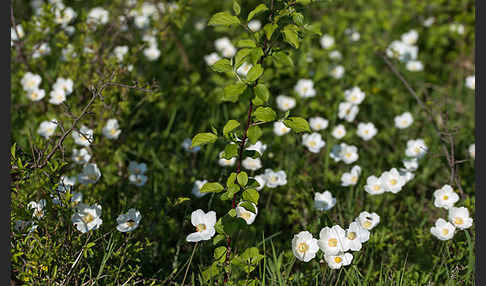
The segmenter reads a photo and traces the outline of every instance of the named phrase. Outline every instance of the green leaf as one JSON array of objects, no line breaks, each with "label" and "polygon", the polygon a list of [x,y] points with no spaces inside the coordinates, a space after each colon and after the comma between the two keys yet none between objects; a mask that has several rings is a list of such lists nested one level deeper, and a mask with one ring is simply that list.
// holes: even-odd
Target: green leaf
[{"label": "green leaf", "polygon": [[239,204],[239,206],[244,208],[249,211],[253,213],[256,213],[256,210],[252,203],[248,201],[243,201],[243,202]]},{"label": "green leaf", "polygon": [[232,208],[232,209],[228,211],[228,215],[232,216],[233,217],[237,216],[236,215],[236,211],[235,208]]},{"label": "green leaf", "polygon": [[226,136],[227,136],[229,132],[230,132],[239,126],[240,126],[240,123],[238,121],[234,120],[229,120],[225,125],[223,129],[223,135]]},{"label": "green leaf", "polygon": [[236,180],[237,174],[238,173],[232,172],[228,178],[226,184],[229,188],[232,185],[234,185]]},{"label": "green leaf", "polygon": [[242,219],[235,217],[231,217],[230,215],[226,215],[221,218],[223,228],[225,233],[232,237],[234,236],[239,229],[243,228],[246,224],[243,219]]},{"label": "green leaf", "polygon": [[214,251],[214,256],[215,260],[216,260],[222,263],[225,259],[226,258],[226,254],[227,250],[225,246],[219,246],[221,247],[217,247]]},{"label": "green leaf", "polygon": [[287,66],[294,66],[294,64],[291,58],[284,52],[280,51],[275,53],[271,56],[274,61],[276,66],[278,67]]},{"label": "green leaf", "polygon": [[264,4],[260,4],[248,14],[247,21],[250,21],[253,17],[259,13],[263,12],[264,11],[268,10],[267,6]]},{"label": "green leaf", "polygon": [[229,85],[224,88],[224,92],[223,101],[229,101],[234,103],[235,102],[238,100],[239,96],[240,95],[245,91],[246,87],[247,86],[243,83],[237,83],[235,84]]},{"label": "green leaf", "polygon": [[194,148],[194,147],[203,145],[209,143],[213,143],[217,140],[218,136],[212,133],[207,132],[205,133],[200,133],[196,134],[192,140],[192,144],[191,147]]},{"label": "green leaf", "polygon": [[296,12],[292,14],[292,19],[296,25],[302,26],[304,23],[304,17],[301,13],[297,12]]},{"label": "green leaf", "polygon": [[235,144],[231,143],[226,145],[224,151],[222,155],[222,159],[223,158],[227,160],[228,160],[234,157],[237,157],[238,153],[238,146]]},{"label": "green leaf", "polygon": [[246,172],[243,171],[241,172],[237,175],[237,180],[240,186],[245,187],[248,182],[248,176]]},{"label": "green leaf", "polygon": [[285,26],[282,32],[284,35],[284,40],[290,44],[295,48],[299,48],[300,40],[298,34],[298,28],[297,26],[292,24],[289,24]]},{"label": "green leaf", "polygon": [[255,65],[251,68],[246,77],[246,80],[250,81],[254,81],[258,79],[263,73],[263,69],[261,65],[260,64],[256,64],[258,65]]},{"label": "green leaf", "polygon": [[264,31],[267,39],[270,40],[274,32],[278,27],[278,25],[269,23],[270,24],[266,24],[263,28]]},{"label": "green leaf", "polygon": [[256,47],[256,46],[255,42],[251,39],[242,39],[237,42],[236,46],[242,48],[247,47],[252,48]]},{"label": "green leaf", "polygon": [[252,49],[247,48],[243,48],[238,51],[235,56],[235,67],[236,69],[242,64],[244,59],[249,55],[252,50]]},{"label": "green leaf", "polygon": [[234,0],[233,3],[233,10],[237,16],[238,15],[239,15],[241,11],[241,7],[240,6],[236,0]]},{"label": "green leaf", "polygon": [[265,102],[267,102],[270,96],[270,92],[269,91],[265,85],[261,83],[260,83],[256,85],[254,89],[254,92],[257,97],[261,99]]},{"label": "green leaf", "polygon": [[200,191],[202,193],[208,193],[213,192],[217,193],[223,191],[224,189],[224,187],[220,184],[216,182],[210,183],[211,182],[206,182],[202,187]]},{"label": "green leaf", "polygon": [[257,190],[255,189],[246,189],[242,194],[243,199],[254,203],[257,204],[258,204],[259,196],[260,196]]},{"label": "green leaf", "polygon": [[297,117],[289,117],[289,118],[283,121],[284,125],[291,129],[297,133],[304,132],[311,132],[308,122],[303,118]]},{"label": "green leaf", "polygon": [[211,18],[208,23],[209,26],[216,26],[220,25],[225,26],[229,26],[235,24],[240,24],[240,19],[239,21],[238,17],[232,15],[228,12],[221,12],[214,14]]},{"label": "green leaf", "polygon": [[307,5],[311,3],[311,0],[296,0],[296,3],[299,3],[303,5]]},{"label": "green leaf", "polygon": [[272,108],[268,107],[258,107],[253,113],[254,116],[256,117],[257,121],[265,122],[269,122],[274,120],[277,118],[277,114],[276,113]]},{"label": "green leaf", "polygon": [[223,234],[217,234],[213,239],[213,245],[217,245],[219,242],[224,241],[225,237]]},{"label": "green leaf", "polygon": [[227,59],[221,59],[214,63],[215,64],[211,65],[211,69],[212,69],[217,72],[231,72],[232,70],[232,66],[229,60]]},{"label": "green leaf", "polygon": [[257,63],[264,54],[262,49],[259,47],[252,49],[249,55],[249,60],[246,60],[253,65],[256,65]]},{"label": "green leaf", "polygon": [[247,133],[249,144],[255,144],[262,135],[263,132],[259,126],[252,126],[248,129]]},{"label": "green leaf", "polygon": [[190,200],[190,198],[184,197],[179,197],[175,200],[174,205],[175,206],[176,206],[186,201]]},{"label": "green leaf", "polygon": [[321,28],[319,23],[315,23],[313,24],[306,24],[302,27],[308,31],[312,33],[320,36],[322,35]]}]

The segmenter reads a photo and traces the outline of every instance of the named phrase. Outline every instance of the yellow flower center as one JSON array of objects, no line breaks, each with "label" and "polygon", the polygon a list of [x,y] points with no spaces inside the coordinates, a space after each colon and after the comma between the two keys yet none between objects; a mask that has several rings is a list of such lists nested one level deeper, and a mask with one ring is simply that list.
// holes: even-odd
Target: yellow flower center
[{"label": "yellow flower center", "polygon": [[42,210],[35,210],[34,213],[35,216],[39,218],[43,216],[43,214],[44,214]]},{"label": "yellow flower center", "polygon": [[443,200],[448,200],[449,197],[446,195],[444,195],[443,198]]},{"label": "yellow flower center", "polygon": [[374,185],[373,188],[375,191],[378,191],[382,188],[378,185]]},{"label": "yellow flower center", "polygon": [[415,147],[414,151],[415,149],[415,153],[419,153],[420,152],[420,148],[419,147]]},{"label": "yellow flower center", "polygon": [[315,147],[317,145],[315,141],[311,141],[308,143],[310,147]]},{"label": "yellow flower center", "polygon": [[353,240],[357,238],[357,234],[354,232],[349,232],[347,236],[348,239]]},{"label": "yellow flower center", "polygon": [[273,182],[277,182],[278,178],[275,176],[274,176],[269,179]]},{"label": "yellow flower center", "polygon": [[357,101],[357,98],[354,94],[351,98],[351,101],[354,101],[352,102]]},{"label": "yellow flower center", "polygon": [[338,256],[337,255],[334,259],[335,263],[341,263],[342,262],[342,258]]},{"label": "yellow flower center", "polygon": [[83,222],[85,222],[87,224],[93,221],[94,220],[94,216],[91,214],[90,213],[86,214],[86,215],[82,217]]},{"label": "yellow flower center", "polygon": [[347,153],[344,155],[348,158],[352,157],[351,156],[351,153]]},{"label": "yellow flower center", "polygon": [[397,184],[397,180],[395,179],[391,179],[390,181],[390,185],[394,186],[395,185]]},{"label": "yellow flower center", "polygon": [[336,238],[332,238],[328,240],[328,246],[331,247],[336,247],[338,242]]},{"label": "yellow flower center", "polygon": [[303,253],[307,252],[309,248],[308,244],[304,243],[306,242],[302,242],[298,244],[297,249],[299,252]]},{"label": "yellow flower center", "polygon": [[445,228],[443,230],[442,228],[442,233],[444,236],[448,234],[449,232],[449,230]]},{"label": "yellow flower center", "polygon": [[133,227],[135,224],[135,222],[131,219],[126,222],[126,223],[128,227]]},{"label": "yellow flower center", "polygon": [[111,129],[110,131],[111,135],[115,135],[117,131],[116,129]]},{"label": "yellow flower center", "polygon": [[240,217],[246,220],[249,220],[251,216],[252,215],[248,212],[242,212],[240,215]]},{"label": "yellow flower center", "polygon": [[464,220],[462,218],[458,217],[457,216],[454,220],[454,224],[459,225],[460,225],[464,224]]},{"label": "yellow flower center", "polygon": [[201,232],[205,230],[206,230],[206,225],[204,224],[199,224],[197,225],[196,226],[196,230],[197,232]]},{"label": "yellow flower center", "polygon": [[406,120],[402,120],[402,125],[407,125],[408,123],[408,121]]},{"label": "yellow flower center", "polygon": [[38,97],[38,93],[36,92],[32,92],[31,95],[32,99],[37,99]]},{"label": "yellow flower center", "polygon": [[369,130],[365,130],[364,133],[365,134],[369,134]]},{"label": "yellow flower center", "polygon": [[371,222],[367,220],[368,221],[366,221],[363,223],[363,227],[367,229],[371,228],[372,224]]},{"label": "yellow flower center", "polygon": [[358,178],[355,176],[354,175],[351,179],[351,182],[356,183]]}]

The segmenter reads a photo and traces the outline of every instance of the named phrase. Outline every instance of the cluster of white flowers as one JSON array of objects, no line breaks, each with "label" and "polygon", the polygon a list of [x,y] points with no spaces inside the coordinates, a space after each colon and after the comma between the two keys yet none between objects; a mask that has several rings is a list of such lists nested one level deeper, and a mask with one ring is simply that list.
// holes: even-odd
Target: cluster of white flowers
[{"label": "cluster of white flowers", "polygon": [[463,24],[457,23],[451,23],[449,27],[450,31],[458,34],[463,35],[465,31],[465,28]]},{"label": "cluster of white flowers", "polygon": [[81,202],[83,198],[83,196],[81,192],[73,192],[74,186],[76,184],[76,180],[77,180],[76,176],[70,177],[62,175],[60,179],[57,189],[59,196],[52,196],[51,195],[53,204],[57,205],[61,205],[61,200],[65,197],[66,193],[70,191],[71,195],[70,203],[75,206]]},{"label": "cluster of white flowers", "polygon": [[80,145],[84,147],[90,146],[94,139],[94,133],[92,129],[90,129],[84,125],[82,125],[80,129],[79,127],[79,133],[76,129],[72,132],[72,136],[76,144]]},{"label": "cluster of white flowers", "polygon": [[139,163],[134,161],[130,161],[128,168],[129,174],[129,182],[137,186],[144,186],[148,178],[144,174],[147,170],[147,165],[144,163]]},{"label": "cluster of white flowers", "polygon": [[358,148],[356,146],[352,145],[347,145],[347,144],[343,142],[338,145],[334,145],[331,150],[330,155],[331,158],[336,162],[342,161],[347,164],[351,164],[358,160],[359,158],[358,152]]},{"label": "cluster of white flowers", "polygon": [[39,88],[40,84],[42,81],[42,79],[40,75],[34,74],[30,72],[28,72],[21,78],[21,83],[23,90],[27,92],[27,96],[30,100],[34,101],[38,101],[45,97],[45,92],[44,90]]},{"label": "cluster of white flowers", "polygon": [[152,32],[148,32],[143,36],[142,40],[147,43],[148,43],[148,47],[143,50],[143,52],[146,58],[150,61],[154,61],[158,59],[159,58],[161,53],[158,47],[158,42],[155,36],[152,35]]},{"label": "cluster of white flowers", "polygon": [[58,77],[56,81],[51,92],[50,93],[50,99],[49,101],[51,104],[58,105],[62,103],[66,100],[66,96],[72,93],[73,91],[73,81],[69,78]]},{"label": "cluster of white flowers", "polygon": [[113,53],[118,61],[121,62],[122,62],[125,56],[128,52],[129,50],[128,46],[118,46],[114,48]]},{"label": "cluster of white flowers", "polygon": [[388,57],[395,58],[405,63],[407,70],[412,71],[423,71],[423,64],[417,60],[418,54],[418,46],[415,45],[418,39],[418,32],[412,29],[408,32],[402,35],[400,40],[396,40],[392,42],[389,46],[386,51]]},{"label": "cluster of white flowers", "polygon": [[118,139],[119,136],[121,132],[120,128],[119,130],[119,125],[117,119],[109,119],[106,124],[103,128],[102,133],[103,131],[104,136],[108,138],[109,139]]},{"label": "cluster of white flowers", "polygon": [[50,54],[51,50],[50,46],[46,43],[40,43],[35,45],[34,44],[33,49],[32,58],[34,59],[39,58],[42,56]]},{"label": "cluster of white flowers", "polygon": [[87,18],[87,26],[95,28],[100,25],[105,25],[109,20],[109,12],[103,8],[101,7],[96,7],[91,9],[88,13]]},{"label": "cluster of white flowers", "polygon": [[314,258],[319,250],[324,251],[324,259],[331,269],[339,269],[343,266],[351,265],[353,256],[349,251],[358,251],[362,249],[362,244],[368,241],[370,237],[370,231],[380,222],[380,217],[375,213],[362,212],[349,226],[345,231],[341,226],[337,225],[322,228],[319,234],[319,239],[313,238],[313,235],[307,231],[302,231],[295,235],[292,240],[292,250],[295,257],[301,261],[308,262]]},{"label": "cluster of white flowers", "polygon": [[468,209],[464,207],[454,207],[454,205],[459,199],[459,195],[455,193],[452,187],[446,184],[441,188],[434,191],[434,206],[448,210],[448,221],[440,218],[435,222],[435,226],[430,228],[431,234],[441,240],[448,240],[452,239],[457,229],[463,230],[472,226],[474,220],[469,215]]},{"label": "cluster of white flowers", "polygon": [[215,41],[215,47],[217,51],[205,56],[204,58],[207,64],[210,66],[217,62],[217,61],[221,59],[220,53],[224,58],[232,58],[236,53],[236,49],[232,43],[231,43],[230,39],[226,37],[223,37],[216,40]]},{"label": "cluster of white flowers", "polygon": [[338,114],[338,118],[344,119],[348,122],[352,122],[355,118],[359,110],[359,104],[361,104],[366,97],[365,93],[358,87],[356,86],[344,91],[345,101],[340,103],[338,109],[339,107]]},{"label": "cluster of white flowers", "polygon": [[129,17],[133,18],[133,21],[136,27],[140,29],[143,29],[148,27],[151,19],[156,20],[159,18],[158,10],[155,4],[149,2],[145,2],[137,9],[131,9],[128,14]]}]

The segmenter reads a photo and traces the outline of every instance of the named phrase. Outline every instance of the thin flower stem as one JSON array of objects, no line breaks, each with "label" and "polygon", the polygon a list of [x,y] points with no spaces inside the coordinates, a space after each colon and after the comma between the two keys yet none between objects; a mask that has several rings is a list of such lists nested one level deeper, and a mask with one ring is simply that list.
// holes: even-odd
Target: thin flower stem
[{"label": "thin flower stem", "polygon": [[198,243],[197,241],[194,247],[191,256],[185,272],[183,280],[181,284],[183,286],[187,276],[188,271],[192,261],[193,256],[194,256]]}]

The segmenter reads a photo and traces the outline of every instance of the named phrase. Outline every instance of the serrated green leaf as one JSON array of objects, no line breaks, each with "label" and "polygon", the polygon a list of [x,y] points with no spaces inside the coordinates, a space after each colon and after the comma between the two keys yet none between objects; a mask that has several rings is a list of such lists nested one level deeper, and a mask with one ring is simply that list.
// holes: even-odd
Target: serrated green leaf
[{"label": "serrated green leaf", "polygon": [[268,24],[266,24],[263,28],[264,31],[267,39],[270,40],[274,32],[278,27],[278,25],[270,23]]},{"label": "serrated green leaf", "polygon": [[295,48],[299,48],[300,42],[300,40],[298,34],[298,28],[297,26],[292,24],[289,24],[285,26],[282,32],[284,35],[284,40],[294,47]]},{"label": "serrated green leaf", "polygon": [[218,193],[224,190],[224,187],[220,184],[216,182],[206,182],[202,187],[200,191],[202,193],[208,193],[213,192]]},{"label": "serrated green leaf", "polygon": [[248,176],[246,172],[243,171],[241,172],[237,175],[237,180],[240,186],[245,187],[248,182]]},{"label": "serrated green leaf", "polygon": [[294,12],[292,15],[292,19],[296,25],[302,26],[304,23],[304,17],[301,13],[297,12]]},{"label": "serrated green leaf", "polygon": [[229,120],[225,125],[223,129],[223,135],[226,136],[227,136],[229,132],[230,132],[239,126],[240,126],[240,123],[238,121],[234,120]]},{"label": "serrated green leaf", "polygon": [[240,24],[240,20],[235,16],[231,15],[229,12],[225,11],[226,12],[221,12],[214,14],[211,18],[208,23],[209,26],[216,26],[220,25],[224,26],[228,26],[236,24]]},{"label": "serrated green leaf", "polygon": [[228,215],[232,216],[233,217],[237,216],[236,215],[236,211],[233,207],[232,209],[228,211]]},{"label": "serrated green leaf", "polygon": [[237,101],[240,95],[245,91],[246,87],[247,86],[243,83],[238,83],[230,85],[229,85],[224,88],[224,94],[223,101],[228,101],[233,102],[233,103]]},{"label": "serrated green leaf", "polygon": [[260,64],[256,64],[258,65],[255,65],[251,68],[246,77],[246,80],[250,81],[254,81],[258,79],[263,73],[263,68]]},{"label": "serrated green leaf", "polygon": [[249,144],[255,144],[261,136],[262,136],[263,132],[260,127],[255,125],[250,127],[247,132],[247,136],[249,141]]},{"label": "serrated green leaf", "polygon": [[239,15],[241,11],[241,7],[240,6],[236,0],[234,0],[233,3],[233,10],[237,16],[238,15]]},{"label": "serrated green leaf", "polygon": [[212,69],[217,72],[231,72],[232,70],[232,66],[229,60],[227,59],[221,59],[214,63],[215,64],[211,65],[211,69]]},{"label": "serrated green leaf", "polygon": [[192,144],[191,146],[192,148],[206,144],[210,143],[214,143],[217,140],[218,136],[212,133],[206,132],[204,133],[200,133],[196,134],[192,140]]},{"label": "serrated green leaf", "polygon": [[272,108],[268,107],[258,107],[253,113],[257,121],[266,122],[270,122],[276,119],[277,118],[277,114],[276,113]]},{"label": "serrated green leaf", "polygon": [[264,11],[268,10],[267,6],[264,4],[260,4],[248,14],[247,21],[249,21],[256,15]]},{"label": "serrated green leaf", "polygon": [[242,195],[243,199],[254,203],[257,204],[258,204],[259,196],[260,196],[257,190],[255,189],[248,189],[244,191]]},{"label": "serrated green leaf", "polygon": [[283,121],[284,125],[291,129],[295,132],[297,133],[304,132],[311,132],[308,122],[304,118],[296,117],[289,117],[289,118]]}]

